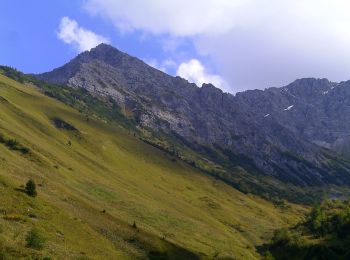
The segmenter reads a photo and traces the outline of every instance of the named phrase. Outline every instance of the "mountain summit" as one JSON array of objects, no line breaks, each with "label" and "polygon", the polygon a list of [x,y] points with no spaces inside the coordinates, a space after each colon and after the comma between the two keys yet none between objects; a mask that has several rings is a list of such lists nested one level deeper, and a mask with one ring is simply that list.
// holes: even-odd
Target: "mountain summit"
[{"label": "mountain summit", "polygon": [[[255,186],[257,182],[264,182],[263,186],[270,185],[274,181],[264,181],[271,178],[298,186],[309,186],[331,184],[350,184],[350,165],[347,159],[350,141],[350,82],[334,83],[324,79],[301,79],[281,88],[271,88],[264,90],[251,90],[233,95],[224,92],[209,83],[199,87],[179,77],[173,77],[153,68],[137,58],[128,55],[107,44],[102,44],[81,54],[63,66],[35,77],[48,82],[86,90],[96,97],[107,99],[115,104],[142,129],[147,129],[155,133],[166,135],[169,139],[175,139],[183,145],[223,168],[219,177],[229,182],[240,180],[246,177],[247,185]],[[249,174],[254,174],[253,180]]]}]

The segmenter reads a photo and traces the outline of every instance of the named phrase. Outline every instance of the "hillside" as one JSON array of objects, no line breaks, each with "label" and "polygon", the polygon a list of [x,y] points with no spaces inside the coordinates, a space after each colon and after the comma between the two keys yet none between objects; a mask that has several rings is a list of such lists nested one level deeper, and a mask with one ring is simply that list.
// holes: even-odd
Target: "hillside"
[{"label": "hillside", "polygon": [[198,87],[179,77],[173,77],[153,68],[142,61],[105,44],[101,44],[90,51],[83,52],[66,64],[52,71],[34,76],[45,81],[88,91],[91,95],[114,104],[140,129],[151,132],[158,143],[166,143],[182,156],[187,155],[182,149],[187,149],[189,153],[200,154],[200,158],[193,159],[196,165],[245,192],[254,193],[267,198],[280,197],[293,201],[311,203],[316,194],[314,190],[319,188],[326,189],[333,185],[345,187],[350,184],[350,163],[347,158],[350,129],[348,117],[348,102],[350,95],[349,82],[334,83],[324,79],[304,79],[298,80],[285,87],[246,91],[232,96],[209,84]]},{"label": "hillside", "polygon": [[[29,83],[19,83],[0,74],[0,132],[3,140],[0,144],[0,245],[1,258],[10,259],[50,257],[54,259],[117,259],[143,258],[190,259],[210,257],[244,259],[260,258],[255,247],[266,242],[276,228],[292,225],[303,217],[306,208],[292,204],[277,205],[252,195],[244,194],[221,181],[211,177],[182,160],[139,139],[138,132],[126,127],[123,120],[116,118],[110,120],[99,113],[88,113],[84,110],[78,111],[40,92],[44,91]],[[37,250],[26,247],[25,236],[34,226],[46,239],[43,249]],[[32,198],[23,193],[23,185],[31,178],[37,183],[38,197]],[[65,88],[59,90],[63,97],[65,92],[82,108],[88,105],[77,99]],[[16,140],[15,145],[8,145],[9,140]]]},{"label": "hillside", "polygon": [[326,200],[315,206],[305,220],[297,225],[288,229],[283,229],[275,231],[271,243],[265,246],[266,255],[275,257],[275,259],[284,259],[288,260],[293,259],[349,259],[350,255],[349,247],[350,209],[350,201],[341,199],[343,200]]}]

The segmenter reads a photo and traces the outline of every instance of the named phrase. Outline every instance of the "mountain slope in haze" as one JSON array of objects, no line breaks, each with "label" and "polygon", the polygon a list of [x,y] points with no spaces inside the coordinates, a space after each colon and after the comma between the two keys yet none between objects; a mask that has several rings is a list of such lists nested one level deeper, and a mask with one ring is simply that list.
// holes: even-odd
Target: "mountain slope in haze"
[{"label": "mountain slope in haze", "polygon": [[[18,146],[28,149],[24,153],[0,143],[0,254],[10,259],[53,257],[59,259],[129,259],[142,258],[189,259],[219,257],[229,257],[237,259],[256,259],[260,257],[255,247],[265,242],[276,228],[291,225],[302,218],[305,211],[304,207],[291,204],[280,207],[253,195],[246,195],[219,180],[209,177],[181,160],[141,141],[119,124],[117,120],[107,122],[91,114],[87,115],[42,94],[37,87],[30,83],[22,84],[0,74],[0,133],[8,140],[16,140]],[[25,234],[34,226],[47,238],[43,250],[33,250],[25,246]],[[19,188],[30,178],[34,179],[38,186],[38,197],[30,198]]]},{"label": "mountain slope in haze", "polygon": [[302,79],[282,88],[271,88],[263,91],[256,90],[239,93],[235,96],[223,92],[210,84],[204,84],[200,88],[181,78],[170,76],[149,66],[140,60],[123,53],[109,45],[102,44],[89,51],[82,53],[65,65],[50,72],[36,75],[37,78],[53,83],[84,89],[98,97],[108,97],[119,106],[124,113],[137,122],[138,126],[142,128],[176,137],[193,150],[202,154],[208,159],[220,165],[225,165],[225,179],[230,180],[234,174],[232,170],[236,165],[250,173],[254,170],[259,175],[271,176],[281,182],[302,186],[319,186],[331,184],[346,185],[350,183],[350,165],[345,156],[348,150],[350,127],[347,118],[348,113],[341,113],[349,109],[346,100],[350,100],[350,82],[333,83],[326,80],[310,79]]}]

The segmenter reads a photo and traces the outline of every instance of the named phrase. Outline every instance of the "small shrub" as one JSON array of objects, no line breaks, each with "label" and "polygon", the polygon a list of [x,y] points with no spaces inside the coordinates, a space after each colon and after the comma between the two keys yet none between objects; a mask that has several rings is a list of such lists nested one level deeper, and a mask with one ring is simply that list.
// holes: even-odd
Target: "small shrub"
[{"label": "small shrub", "polygon": [[22,147],[17,150],[19,151],[24,155],[29,153],[30,151],[30,149],[25,147]]},{"label": "small shrub", "polygon": [[33,228],[27,234],[26,239],[27,247],[28,247],[39,250],[43,248],[45,241],[44,237],[42,236],[38,230]]},{"label": "small shrub", "polygon": [[33,213],[29,213],[28,216],[31,218],[37,218],[37,215]]},{"label": "small shrub", "polygon": [[13,139],[10,139],[6,141],[6,145],[11,149],[15,150],[19,145],[18,141],[17,141]]},{"label": "small shrub", "polygon": [[26,184],[25,190],[27,194],[28,195],[32,197],[36,197],[37,196],[36,185],[34,181],[30,179]]}]

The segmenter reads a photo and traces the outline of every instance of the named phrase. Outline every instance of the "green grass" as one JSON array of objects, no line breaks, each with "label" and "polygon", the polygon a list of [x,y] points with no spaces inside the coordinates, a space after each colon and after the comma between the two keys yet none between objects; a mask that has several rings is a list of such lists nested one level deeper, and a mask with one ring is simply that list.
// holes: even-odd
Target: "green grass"
[{"label": "green grass", "polygon": [[306,219],[295,226],[288,229],[276,230],[271,243],[261,248],[277,259],[328,259],[349,259],[350,255],[349,244],[350,246],[350,200],[325,200],[321,203],[314,206],[314,207]]},{"label": "green grass", "polygon": [[[84,89],[78,89],[65,86],[58,86],[41,81],[30,75],[26,75],[12,68],[4,66],[0,66],[0,73],[22,83],[26,82],[38,86],[41,92],[50,97],[52,97],[77,110],[84,114],[87,121],[92,117],[105,121],[117,123],[126,129],[146,143],[155,147],[173,156],[172,160],[181,160],[186,162],[190,165],[213,177],[221,180],[244,193],[251,193],[259,196],[271,201],[286,199],[291,202],[311,205],[318,200],[326,188],[310,188],[306,189],[287,183],[279,181],[275,178],[267,176],[257,169],[253,161],[246,157],[232,152],[218,145],[207,146],[196,143],[189,142],[184,138],[174,132],[168,133],[147,128],[140,128],[136,127],[140,119],[140,113],[145,109],[140,106],[132,111],[127,108],[121,108],[109,98],[100,96],[96,97]],[[53,122],[61,127],[65,126],[74,129],[59,118],[53,118]],[[280,170],[276,164],[276,170]],[[233,138],[240,138],[236,136]]]},{"label": "green grass", "polygon": [[[74,259],[85,257],[92,259],[108,259],[165,256],[172,259],[202,257],[233,257],[237,259],[255,259],[260,257],[255,247],[266,242],[276,228],[292,225],[301,219],[306,211],[304,207],[290,204],[283,208],[277,207],[272,203],[255,196],[244,194],[221,181],[208,176],[199,170],[180,160],[173,161],[173,156],[134,137],[123,127],[126,123],[111,123],[92,116],[87,120],[86,115],[42,94],[32,85],[23,85],[0,74],[0,98],[7,101],[0,102],[0,133],[16,141],[22,146],[31,150],[27,155],[0,144],[0,177],[2,181],[0,201],[0,236],[3,253],[16,258],[32,256]],[[42,232],[46,242],[42,250],[36,250],[26,247],[25,236],[33,227]],[[30,198],[18,188],[31,178],[37,183],[38,197]],[[52,118],[58,118],[76,130],[57,128],[53,122]],[[138,229],[131,227],[135,220]],[[36,215],[30,218],[29,213]]]}]

